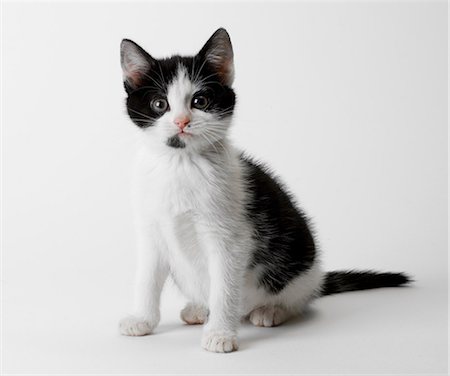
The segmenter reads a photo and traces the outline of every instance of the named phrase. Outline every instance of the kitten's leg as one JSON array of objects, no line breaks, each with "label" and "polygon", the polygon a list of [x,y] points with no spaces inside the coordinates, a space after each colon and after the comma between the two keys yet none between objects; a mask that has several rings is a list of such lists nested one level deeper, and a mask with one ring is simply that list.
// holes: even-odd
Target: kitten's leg
[{"label": "kitten's leg", "polygon": [[156,232],[149,233],[142,230],[138,237],[138,259],[137,272],[135,286],[135,305],[133,315],[125,318],[121,320],[119,325],[121,334],[132,336],[140,336],[150,334],[158,324],[160,319],[160,297],[163,286],[168,274],[168,266],[162,255],[165,246],[160,235]]},{"label": "kitten's leg", "polygon": [[208,309],[200,304],[192,303],[188,303],[183,309],[180,314],[181,319],[186,323],[190,325],[204,324],[207,318],[208,314]]},{"label": "kitten's leg", "polygon": [[243,275],[243,270],[242,266],[245,264],[238,246],[232,239],[221,239],[217,234],[209,239],[207,248],[210,280],[209,305],[209,312],[208,321],[204,328],[202,340],[202,347],[208,351],[217,352],[229,352],[237,350],[238,346],[237,341],[237,331],[240,320],[240,290],[242,285]]},{"label": "kitten's leg", "polygon": [[268,327],[277,326],[281,324],[291,317],[293,314],[286,309],[280,306],[274,305],[267,305],[254,309],[249,315],[249,320],[253,325],[263,327]]}]

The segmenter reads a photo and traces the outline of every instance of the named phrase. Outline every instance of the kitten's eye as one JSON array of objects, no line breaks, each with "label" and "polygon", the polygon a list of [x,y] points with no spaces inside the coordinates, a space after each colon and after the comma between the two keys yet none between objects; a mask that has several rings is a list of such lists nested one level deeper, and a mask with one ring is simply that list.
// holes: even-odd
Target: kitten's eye
[{"label": "kitten's eye", "polygon": [[168,107],[168,103],[166,99],[162,98],[156,98],[151,101],[151,106],[153,110],[159,113],[163,113],[167,111]]},{"label": "kitten's eye", "polygon": [[193,107],[197,109],[204,109],[208,106],[209,102],[207,98],[204,96],[199,96],[201,95],[193,97],[192,102],[192,107]]}]

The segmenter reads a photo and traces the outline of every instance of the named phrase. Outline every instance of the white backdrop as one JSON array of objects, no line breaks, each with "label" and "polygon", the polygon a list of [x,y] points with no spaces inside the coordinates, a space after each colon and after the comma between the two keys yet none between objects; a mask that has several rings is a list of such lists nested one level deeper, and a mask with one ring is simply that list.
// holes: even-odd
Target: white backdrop
[{"label": "white backdrop", "polygon": [[[447,5],[445,1],[415,2],[186,2],[4,3],[2,18],[3,242],[2,253],[2,352],[4,373],[76,374],[175,373],[402,373],[446,374],[447,326]],[[413,288],[354,293],[319,300],[310,316],[271,330],[243,326],[241,351],[227,356],[208,354],[200,349],[200,327],[184,327],[176,316],[184,301],[171,285],[164,291],[163,322],[154,337],[128,338],[118,336],[117,322],[130,306],[135,254],[129,195],[129,179],[136,129],[125,115],[118,47],[122,38],[134,39],[156,57],[195,53],[219,26],[227,27],[234,44],[238,103],[232,137],[238,145],[272,166],[292,190],[315,223],[326,269],[355,268],[408,271],[417,281]]]}]

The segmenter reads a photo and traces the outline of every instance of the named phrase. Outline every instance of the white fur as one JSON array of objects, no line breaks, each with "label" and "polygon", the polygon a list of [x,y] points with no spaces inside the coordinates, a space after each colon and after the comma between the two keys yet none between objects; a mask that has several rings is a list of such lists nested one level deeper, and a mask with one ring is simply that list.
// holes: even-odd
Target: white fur
[{"label": "white fur", "polygon": [[[191,303],[181,314],[184,321],[191,323],[200,323],[209,314],[204,330],[202,345],[206,350],[217,352],[229,352],[237,349],[237,331],[240,319],[255,310],[252,321],[257,325],[269,322],[272,314],[272,325],[278,324],[292,315],[300,312],[306,303],[319,291],[322,275],[318,263],[310,270],[292,281],[281,293],[273,296],[257,285],[259,269],[248,270],[247,265],[253,249],[252,226],[245,218],[245,207],[247,196],[244,176],[245,170],[239,159],[239,153],[227,142],[226,133],[228,123],[210,127],[218,122],[212,114],[190,109],[189,104],[193,94],[199,88],[189,81],[185,71],[180,67],[177,76],[168,88],[168,99],[171,110],[159,119],[157,125],[144,130],[141,147],[136,160],[134,179],[134,203],[139,253],[135,295],[136,302],[133,317],[122,320],[120,328],[123,335],[140,335],[149,334],[159,322],[159,306],[161,290],[168,275],[172,277],[176,284]],[[180,149],[168,147],[164,142],[179,131],[172,119],[184,112],[189,112],[192,117],[191,135],[185,138],[186,148]],[[204,130],[213,127],[215,134]],[[273,307],[262,311],[260,307]],[[202,132],[208,132],[207,139]]]}]

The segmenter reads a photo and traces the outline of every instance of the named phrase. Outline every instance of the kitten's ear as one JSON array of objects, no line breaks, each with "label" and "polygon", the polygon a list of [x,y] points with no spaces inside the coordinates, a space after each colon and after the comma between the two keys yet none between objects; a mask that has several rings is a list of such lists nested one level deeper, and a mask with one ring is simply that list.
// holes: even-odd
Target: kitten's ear
[{"label": "kitten's ear", "polygon": [[123,78],[126,84],[127,84],[134,89],[140,85],[145,75],[148,73],[155,61],[147,52],[138,45],[132,41],[124,38],[121,43],[121,64],[123,72]]},{"label": "kitten's ear", "polygon": [[228,32],[223,28],[219,28],[210,38],[199,52],[199,56],[211,64],[216,70],[223,84],[229,86],[233,83],[234,77],[233,51],[231,41]]}]

